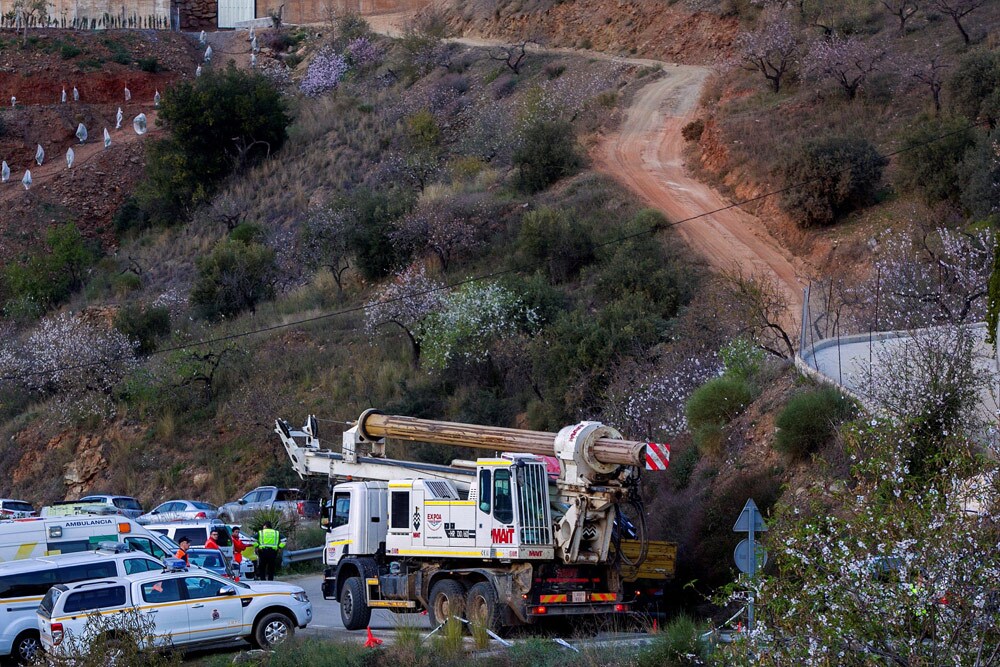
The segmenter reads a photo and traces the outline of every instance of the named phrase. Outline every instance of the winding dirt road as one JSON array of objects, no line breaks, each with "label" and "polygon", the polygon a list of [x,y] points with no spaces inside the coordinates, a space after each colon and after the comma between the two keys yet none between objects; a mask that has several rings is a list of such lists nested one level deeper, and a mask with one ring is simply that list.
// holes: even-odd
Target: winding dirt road
[{"label": "winding dirt road", "polygon": [[714,268],[721,271],[741,270],[744,274],[770,276],[783,292],[792,311],[796,313],[801,309],[803,281],[799,278],[804,274],[801,266],[764,227],[760,220],[737,207],[727,208],[733,204],[711,187],[691,177],[684,165],[682,127],[694,118],[701,90],[710,70],[704,67],[675,65],[664,67],[664,77],[646,86],[637,93],[618,132],[607,137],[596,156],[598,169],[614,178],[638,194],[652,206],[660,210],[672,221],[688,220],[675,227],[682,238]]}]

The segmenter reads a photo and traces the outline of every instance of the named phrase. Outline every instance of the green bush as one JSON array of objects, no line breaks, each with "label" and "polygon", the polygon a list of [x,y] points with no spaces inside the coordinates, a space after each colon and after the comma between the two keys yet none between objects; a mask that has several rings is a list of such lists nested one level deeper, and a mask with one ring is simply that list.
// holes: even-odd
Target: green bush
[{"label": "green bush", "polygon": [[831,224],[844,214],[873,203],[881,185],[882,173],[887,161],[867,139],[855,137],[832,137],[810,141],[792,152],[780,172],[787,190],[781,194],[781,206],[802,227]]},{"label": "green bush", "polygon": [[35,303],[41,312],[66,300],[71,293],[82,286],[87,270],[97,259],[99,254],[93,244],[84,239],[73,223],[67,223],[50,229],[46,235],[46,251],[31,255],[21,262],[9,264],[4,271],[5,285],[10,305]]},{"label": "green bush", "polygon": [[749,382],[743,378],[728,375],[724,375],[708,381],[693,392],[686,404],[686,415],[689,426],[693,431],[710,424],[724,425],[740,414],[755,397],[755,393]]},{"label": "green bush", "polygon": [[350,213],[348,236],[355,255],[355,266],[365,279],[372,280],[383,278],[406,264],[414,249],[394,242],[391,236],[394,222],[410,211],[413,205],[413,193],[400,190],[380,191],[363,188],[357,188],[334,204],[333,209]]},{"label": "green bush", "polygon": [[147,355],[155,351],[159,339],[169,334],[171,330],[169,309],[162,307],[146,307],[136,304],[128,304],[119,310],[114,320],[114,326],[131,340],[138,344],[137,355]]},{"label": "green bush", "polygon": [[150,73],[158,73],[163,69],[156,57],[149,56],[151,57],[144,57],[139,59],[138,63],[140,70]]},{"label": "green bush", "polygon": [[983,133],[974,146],[966,154],[965,158],[957,170],[961,189],[960,201],[967,213],[976,219],[986,219],[1000,210],[1000,189],[997,185],[1000,181],[1000,159],[997,155],[995,137]]},{"label": "green bush", "polygon": [[112,221],[115,230],[120,236],[132,230],[141,230],[150,226],[150,217],[139,203],[134,197],[129,197],[122,204],[114,214]]},{"label": "green bush", "polygon": [[706,646],[698,639],[705,630],[704,626],[685,614],[681,613],[671,619],[654,638],[652,643],[643,649],[638,655],[638,667],[671,667],[677,665],[705,664],[699,658],[706,658]]},{"label": "green bush", "polygon": [[682,127],[682,137],[687,141],[691,142],[700,140],[705,128],[704,121],[701,119],[695,119]]},{"label": "green bush", "polygon": [[71,59],[81,54],[82,50],[74,44],[64,43],[61,47],[60,52],[61,58],[65,60]]},{"label": "green bush", "polygon": [[251,243],[263,243],[265,234],[263,228],[256,224],[244,222],[233,228],[229,235],[230,239],[248,244]]},{"label": "green bush", "polygon": [[570,280],[594,260],[594,243],[588,228],[576,221],[571,221],[565,211],[543,208],[528,213],[523,218],[517,241],[517,251],[521,260],[532,268],[543,265],[551,283],[558,284]]},{"label": "green bush", "polygon": [[247,310],[254,312],[258,303],[273,297],[277,273],[275,254],[273,250],[259,243],[247,243],[231,239],[225,239],[217,244],[210,254],[198,258],[197,263],[198,276],[191,292],[191,303],[198,307],[202,315],[211,319],[222,317],[231,317]]},{"label": "green bush", "polygon": [[719,353],[726,375],[743,379],[748,381],[755,377],[760,370],[764,360],[764,354],[762,350],[749,340],[745,338],[738,338],[731,341],[720,349]]},{"label": "green bush", "polygon": [[917,191],[928,204],[948,200],[957,202],[961,195],[957,170],[966,153],[974,144],[974,135],[965,118],[939,118],[922,118],[903,137],[903,147],[914,146],[916,147],[899,155],[899,183],[904,188]]},{"label": "green bush", "polygon": [[779,414],[775,422],[777,430],[774,446],[779,451],[794,459],[801,459],[816,451],[833,437],[839,424],[850,417],[853,411],[852,403],[833,388],[827,387],[796,395],[787,404]]},{"label": "green bush", "polygon": [[[131,272],[127,272],[116,275],[110,280],[110,286],[116,296],[123,297],[129,293],[141,289],[142,283],[141,278],[136,274]],[[90,286],[88,284],[88,292]]]},{"label": "green bush", "polygon": [[992,51],[974,51],[962,58],[948,82],[951,104],[954,111],[970,120],[975,121],[984,116],[991,119],[997,118],[997,104],[1000,93],[1000,53]]},{"label": "green bush", "polygon": [[539,119],[530,123],[526,129],[522,140],[513,157],[514,166],[518,169],[518,187],[525,192],[534,193],[545,189],[558,180],[573,173],[580,165],[573,129],[569,123],[561,120],[549,120]]},{"label": "green bush", "polygon": [[210,70],[195,80],[178,83],[164,95],[159,114],[172,136],[151,143],[147,152],[147,179],[140,188],[139,201],[154,223],[168,225],[185,219],[193,206],[207,202],[221,180],[234,171],[250,165],[277,151],[286,140],[286,128],[290,121],[282,96],[264,76],[230,67],[223,70]]}]

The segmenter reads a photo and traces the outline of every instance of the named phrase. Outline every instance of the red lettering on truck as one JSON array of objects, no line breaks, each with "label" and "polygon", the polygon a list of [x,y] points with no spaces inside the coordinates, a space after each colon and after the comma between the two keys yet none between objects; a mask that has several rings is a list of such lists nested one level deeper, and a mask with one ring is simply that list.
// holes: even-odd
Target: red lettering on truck
[{"label": "red lettering on truck", "polygon": [[491,530],[492,543],[509,544],[513,543],[514,528],[501,528],[497,529],[495,528]]}]

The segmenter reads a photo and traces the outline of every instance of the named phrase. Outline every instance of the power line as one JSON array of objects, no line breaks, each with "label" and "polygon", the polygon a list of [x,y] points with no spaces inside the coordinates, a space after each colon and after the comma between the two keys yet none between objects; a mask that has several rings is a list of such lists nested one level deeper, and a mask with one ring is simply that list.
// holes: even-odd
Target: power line
[{"label": "power line", "polygon": [[[157,350],[147,356],[155,356],[299,326],[354,313],[428,294],[452,289],[470,283],[485,281],[520,271],[523,267],[513,267],[474,276],[442,285],[408,293],[394,297],[349,307],[314,316],[227,335],[209,338]],[[717,208],[675,221],[656,225],[597,244],[595,249],[619,244],[632,239],[760,201],[827,178],[831,175],[849,172],[854,168],[849,166],[826,174],[801,181]],[[987,121],[980,121],[956,130],[933,137],[878,156],[878,162],[887,161],[891,158],[982,126]],[[16,380],[38,375],[63,372],[96,366],[119,360],[124,357],[114,357],[109,360],[87,362],[0,376],[3,381]]]}]

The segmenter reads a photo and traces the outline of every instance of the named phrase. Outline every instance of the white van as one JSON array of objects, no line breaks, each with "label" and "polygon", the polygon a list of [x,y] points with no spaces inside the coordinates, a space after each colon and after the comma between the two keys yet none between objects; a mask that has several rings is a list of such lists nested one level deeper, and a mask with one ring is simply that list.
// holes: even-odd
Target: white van
[{"label": "white van", "polygon": [[9,656],[21,664],[31,663],[40,645],[37,616],[37,607],[50,588],[57,584],[65,584],[97,578],[116,577],[148,571],[162,571],[164,563],[143,553],[128,550],[122,545],[104,545],[97,551],[22,560],[0,564],[0,659]]},{"label": "white van", "polygon": [[157,558],[172,557],[179,547],[163,535],[152,533],[133,521],[121,516],[69,516],[70,517],[34,518],[0,522],[0,562],[95,550],[101,543],[108,542],[124,543]]}]

